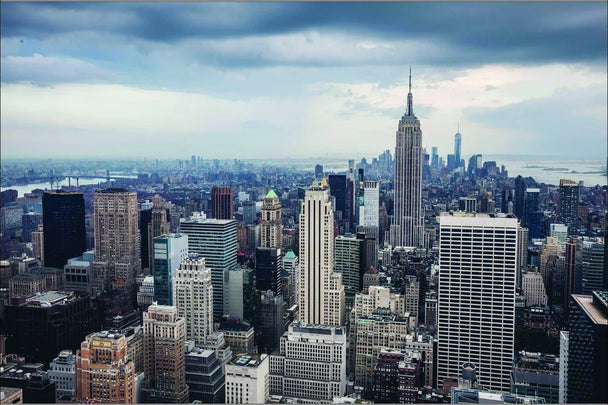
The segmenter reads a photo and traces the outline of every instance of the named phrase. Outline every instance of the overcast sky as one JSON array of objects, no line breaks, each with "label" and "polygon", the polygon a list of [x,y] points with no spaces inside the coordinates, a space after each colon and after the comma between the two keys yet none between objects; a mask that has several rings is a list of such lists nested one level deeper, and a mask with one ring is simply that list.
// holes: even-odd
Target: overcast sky
[{"label": "overcast sky", "polygon": [[424,147],[438,146],[441,155],[453,152],[453,137],[460,122],[463,154],[535,154],[598,158],[606,155],[607,129],[607,3],[477,3],[13,3],[1,3],[1,158],[117,157],[186,158],[195,153],[206,158],[278,158],[358,155],[372,157],[387,149],[394,151],[396,126],[405,109],[408,69],[412,66],[414,111],[421,121]]}]

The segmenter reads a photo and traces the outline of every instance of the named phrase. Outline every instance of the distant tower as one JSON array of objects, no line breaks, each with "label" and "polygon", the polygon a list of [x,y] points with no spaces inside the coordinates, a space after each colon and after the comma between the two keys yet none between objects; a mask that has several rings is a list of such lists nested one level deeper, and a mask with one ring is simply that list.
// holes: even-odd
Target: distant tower
[{"label": "distant tower", "polygon": [[460,167],[461,163],[461,152],[462,136],[459,132],[459,128],[458,131],[455,135],[454,151],[455,159],[455,168]]},{"label": "distant tower", "polygon": [[153,206],[150,215],[150,221],[147,225],[147,244],[149,252],[148,253],[148,262],[152,274],[153,266],[153,241],[155,237],[165,234],[170,232],[170,224],[168,221],[168,211],[163,198],[156,194],[153,198]]},{"label": "distant tower", "polygon": [[173,282],[176,272],[180,265],[182,259],[188,256],[188,236],[184,234],[166,234],[154,238],[152,246],[153,258],[154,296],[154,300],[161,305],[174,305],[173,300]]},{"label": "distant tower", "polygon": [[216,219],[233,219],[233,191],[231,187],[213,187],[211,193],[212,213],[212,217]]},{"label": "distant tower", "polygon": [[48,191],[43,193],[43,246],[46,246],[43,259],[46,266],[62,269],[67,263],[68,259],[79,256],[86,250],[85,211],[83,194],[74,192]]},{"label": "distant tower", "polygon": [[520,175],[515,178],[514,191],[514,204],[513,209],[514,213],[523,225],[524,221],[524,214],[525,200],[526,186],[524,178]]},{"label": "distant tower", "polygon": [[299,220],[300,228],[300,266],[298,290],[299,319],[303,322],[313,324],[336,325],[344,325],[344,288],[342,284],[342,274],[333,272],[334,262],[334,215],[329,196],[328,184],[324,175],[322,181],[313,185],[306,190],[305,198],[302,204]]},{"label": "distant tower", "polygon": [[262,211],[261,222],[261,248],[274,248],[281,249],[282,225],[281,205],[279,198],[273,190],[270,190],[264,198],[261,213]]},{"label": "distant tower", "polygon": [[320,179],[323,175],[324,171],[323,170],[323,166],[319,164],[318,163],[315,167],[315,179]]},{"label": "distant tower", "polygon": [[396,134],[394,181],[394,215],[390,233],[392,246],[405,246],[422,247],[424,243],[424,213],[422,206],[422,134],[420,127],[420,122],[414,114],[411,87],[411,70],[410,68],[409,89],[407,100],[407,110],[400,120]]},{"label": "distant tower", "polygon": [[184,403],[188,401],[189,391],[185,381],[185,318],[179,317],[177,307],[152,304],[143,315],[144,341],[144,372],[145,378],[142,384],[145,403]]},{"label": "distant tower", "polygon": [[569,234],[575,233],[578,220],[579,187],[576,182],[564,179],[560,179],[559,196],[559,216],[563,224],[567,225]]}]

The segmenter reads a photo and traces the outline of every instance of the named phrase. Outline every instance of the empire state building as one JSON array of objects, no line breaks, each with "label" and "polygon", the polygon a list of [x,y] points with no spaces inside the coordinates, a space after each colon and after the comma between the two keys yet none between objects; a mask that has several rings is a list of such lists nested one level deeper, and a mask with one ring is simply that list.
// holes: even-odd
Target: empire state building
[{"label": "empire state building", "polygon": [[410,68],[409,85],[409,90],[407,98],[407,110],[400,120],[396,134],[394,178],[394,212],[392,224],[390,230],[390,242],[392,246],[422,247],[424,242],[424,212],[422,208],[422,132],[420,128],[420,122],[413,112],[413,100],[411,90],[411,70]]}]

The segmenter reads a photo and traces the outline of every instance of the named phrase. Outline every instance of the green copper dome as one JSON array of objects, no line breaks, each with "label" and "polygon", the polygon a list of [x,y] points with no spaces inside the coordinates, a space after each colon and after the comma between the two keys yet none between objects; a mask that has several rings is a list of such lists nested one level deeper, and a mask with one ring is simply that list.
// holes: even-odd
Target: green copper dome
[{"label": "green copper dome", "polygon": [[296,258],[296,256],[294,252],[290,250],[291,251],[289,251],[285,254],[285,258],[288,259],[292,259]]}]

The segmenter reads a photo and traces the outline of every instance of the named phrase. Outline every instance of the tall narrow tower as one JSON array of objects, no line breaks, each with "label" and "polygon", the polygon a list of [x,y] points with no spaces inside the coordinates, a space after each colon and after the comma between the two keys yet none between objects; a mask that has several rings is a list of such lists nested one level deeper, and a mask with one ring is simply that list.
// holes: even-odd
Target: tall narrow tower
[{"label": "tall narrow tower", "polygon": [[333,272],[334,248],[334,218],[332,206],[329,197],[329,190],[325,175],[320,183],[316,182],[306,191],[299,220],[300,228],[300,265],[298,290],[299,317],[302,322],[311,324],[338,325],[343,325],[344,319],[344,288],[342,284],[342,274]]},{"label": "tall narrow tower", "polygon": [[461,165],[461,154],[462,136],[459,131],[459,127],[458,130],[456,134],[455,135],[454,153],[455,157],[455,167],[460,167]]},{"label": "tall narrow tower", "polygon": [[261,220],[261,248],[272,248],[281,249],[282,218],[281,213],[281,204],[277,195],[273,190],[270,190],[264,198],[261,211],[262,215]]},{"label": "tall narrow tower", "polygon": [[420,122],[413,112],[413,102],[411,90],[411,70],[410,68],[409,91],[407,98],[407,110],[400,120],[396,134],[394,181],[394,211],[393,222],[390,232],[391,246],[403,246],[422,247],[424,240],[424,213],[422,209],[422,132],[420,128]]}]

